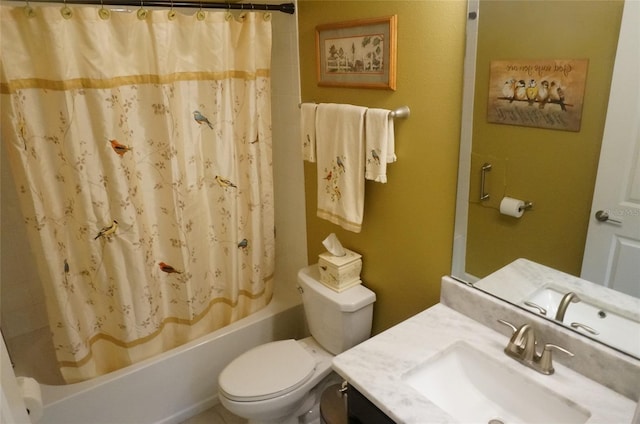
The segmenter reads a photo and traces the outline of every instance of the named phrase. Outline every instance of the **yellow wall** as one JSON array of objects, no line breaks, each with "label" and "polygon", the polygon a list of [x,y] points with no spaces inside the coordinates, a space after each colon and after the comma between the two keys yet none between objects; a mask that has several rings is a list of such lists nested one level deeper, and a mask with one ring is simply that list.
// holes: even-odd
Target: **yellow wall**
[{"label": "yellow wall", "polygon": [[[474,117],[472,175],[478,176],[480,167],[486,159],[496,165],[488,176],[493,199],[480,205],[477,200],[479,183],[472,180],[467,251],[467,272],[482,277],[521,256],[579,276],[585,242],[612,72],[623,5],[622,1],[534,1],[481,1]],[[505,59],[589,59],[580,132],[572,132],[493,124],[486,121],[490,61]],[[502,184],[506,184],[506,195],[533,201],[535,206],[519,220],[500,215],[496,209],[502,196]]]},{"label": "yellow wall", "polygon": [[[321,241],[334,231],[345,246],[364,255],[362,279],[377,295],[374,317],[374,333],[379,332],[438,302],[440,291],[440,276],[450,273],[459,142],[466,11],[466,1],[313,1],[303,0],[298,2],[302,101],[346,103],[391,109],[404,105],[411,107],[410,119],[396,121],[396,152],[398,161],[388,166],[388,184],[366,182],[363,230],[357,235],[316,217],[316,164],[305,163],[305,184],[309,263],[316,263],[318,254],[324,251]],[[318,87],[316,83],[315,26],[321,24],[394,15],[398,15],[397,70],[397,91],[367,89]]]}]

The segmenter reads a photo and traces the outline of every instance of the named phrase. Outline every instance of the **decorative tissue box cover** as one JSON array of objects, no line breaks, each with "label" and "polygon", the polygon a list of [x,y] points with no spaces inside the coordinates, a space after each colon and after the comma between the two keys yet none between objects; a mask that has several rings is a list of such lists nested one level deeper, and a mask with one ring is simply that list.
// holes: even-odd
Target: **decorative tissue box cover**
[{"label": "decorative tissue box cover", "polygon": [[361,255],[355,252],[345,249],[346,255],[339,257],[327,252],[320,254],[318,263],[320,272],[321,282],[330,288],[336,291],[342,291],[348,288],[361,283],[360,276],[362,268],[362,262]]}]

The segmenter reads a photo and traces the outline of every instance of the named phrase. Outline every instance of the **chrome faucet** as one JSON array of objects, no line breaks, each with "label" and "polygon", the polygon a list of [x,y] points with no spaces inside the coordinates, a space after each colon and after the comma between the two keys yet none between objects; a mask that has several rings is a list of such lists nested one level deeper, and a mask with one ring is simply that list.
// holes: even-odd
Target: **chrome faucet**
[{"label": "chrome faucet", "polygon": [[576,303],[581,300],[577,294],[573,292],[567,292],[562,298],[558,307],[557,314],[556,312],[555,320],[563,322],[566,311],[570,303]]},{"label": "chrome faucet", "polygon": [[536,348],[537,342],[534,327],[529,324],[524,324],[518,328],[509,322],[501,319],[497,321],[508,326],[513,330],[510,340],[504,350],[505,354],[525,365],[541,373],[548,375],[553,374],[554,370],[552,360],[552,349],[558,350],[571,356],[575,355],[563,348],[554,344],[545,344],[542,353],[538,354]]}]

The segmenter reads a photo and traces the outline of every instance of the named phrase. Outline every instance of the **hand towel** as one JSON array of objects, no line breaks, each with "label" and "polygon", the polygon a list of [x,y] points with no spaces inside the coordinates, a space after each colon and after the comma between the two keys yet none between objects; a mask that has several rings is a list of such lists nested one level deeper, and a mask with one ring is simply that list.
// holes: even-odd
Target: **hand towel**
[{"label": "hand towel", "polygon": [[387,163],[396,162],[394,134],[394,122],[389,110],[371,108],[367,110],[365,120],[365,149],[366,153],[365,178],[369,180],[373,180],[377,182],[386,183],[387,179],[386,171]]},{"label": "hand towel", "polygon": [[318,104],[316,116],[316,143],[318,192],[317,201],[317,216],[336,224],[349,231],[360,232],[362,224],[364,204],[364,119],[366,108],[357,106],[341,104]]},{"label": "hand towel", "polygon": [[317,104],[311,103],[303,103],[300,107],[301,136],[302,144],[303,160],[310,162],[316,162],[316,114]]}]

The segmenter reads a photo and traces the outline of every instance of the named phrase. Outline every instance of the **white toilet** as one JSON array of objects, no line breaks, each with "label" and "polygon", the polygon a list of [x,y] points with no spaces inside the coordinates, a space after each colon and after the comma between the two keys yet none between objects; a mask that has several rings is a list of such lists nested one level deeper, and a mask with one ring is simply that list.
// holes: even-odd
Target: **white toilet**
[{"label": "white toilet", "polygon": [[317,264],[301,269],[298,274],[299,287],[311,336],[301,340],[284,340],[263,344],[244,353],[230,363],[219,375],[219,398],[224,407],[235,414],[248,419],[250,423],[306,424],[319,423],[318,405],[323,389],[342,380],[331,370],[332,357],[354,346],[370,337],[375,293],[360,284],[339,293],[332,290],[321,283]]}]

